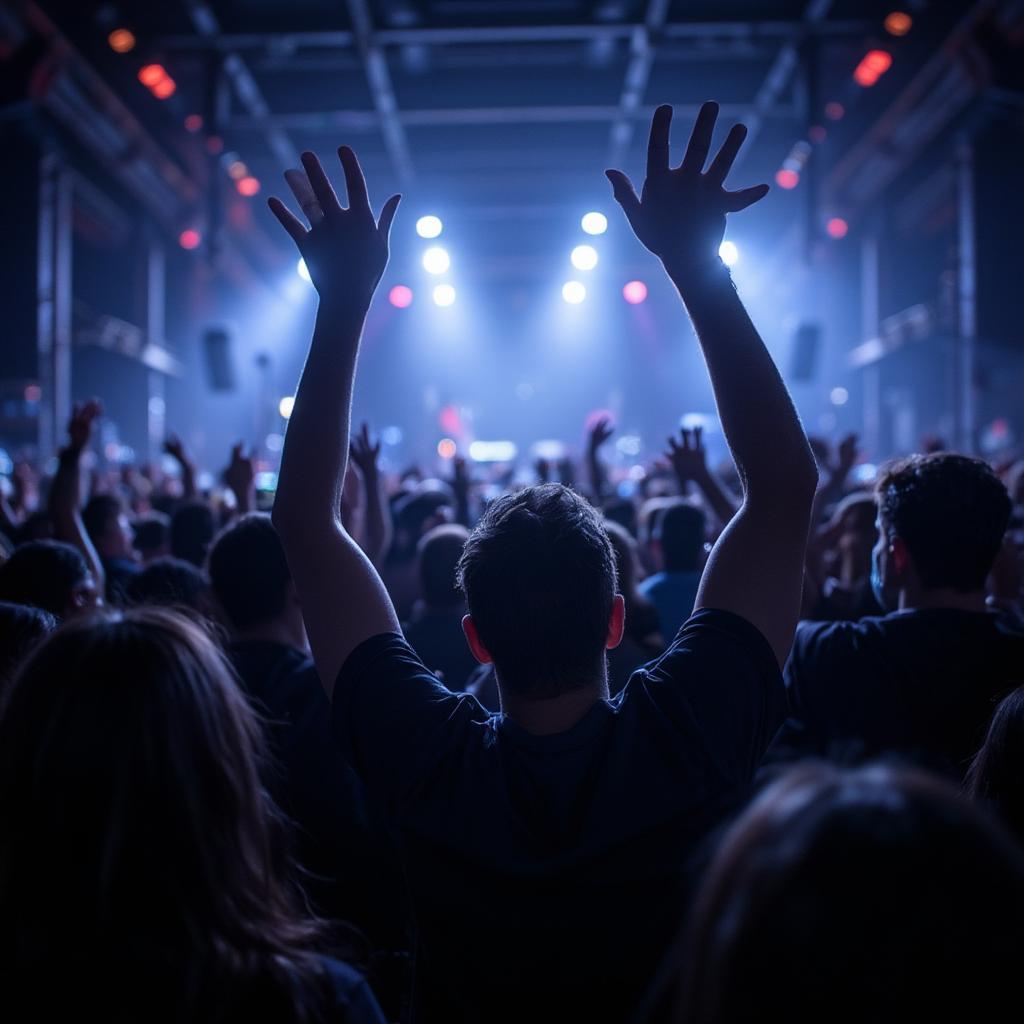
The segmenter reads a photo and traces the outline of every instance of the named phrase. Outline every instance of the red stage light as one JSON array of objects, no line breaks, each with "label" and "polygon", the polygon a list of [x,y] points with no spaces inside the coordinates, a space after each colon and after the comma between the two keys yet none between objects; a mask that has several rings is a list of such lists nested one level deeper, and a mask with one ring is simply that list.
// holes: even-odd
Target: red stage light
[{"label": "red stage light", "polygon": [[623,288],[623,296],[626,302],[633,305],[640,304],[646,300],[648,293],[648,289],[644,282],[638,280],[634,280],[627,283]]},{"label": "red stage light", "polygon": [[841,103],[834,101],[827,103],[824,109],[825,115],[829,120],[838,121],[845,115],[845,109]]},{"label": "red stage light", "polygon": [[389,291],[389,300],[391,304],[397,308],[403,309],[409,307],[413,300],[413,292],[409,287],[402,285],[396,285]]},{"label": "red stage light", "polygon": [[176,83],[170,77],[166,77],[154,85],[150,90],[155,97],[161,100],[167,99],[175,93],[176,89]]},{"label": "red stage light", "polygon": [[194,250],[201,244],[201,236],[198,230],[192,229],[184,229],[179,236],[179,243],[182,248],[186,250]]},{"label": "red stage light", "polygon": [[901,37],[907,34],[911,29],[913,22],[910,15],[901,11],[893,11],[884,19],[884,28],[893,36]]},{"label": "red stage light", "polygon": [[849,226],[846,220],[840,217],[833,217],[826,222],[826,230],[829,236],[834,239],[840,239],[846,236],[849,230]]},{"label": "red stage light", "polygon": [[221,153],[224,147],[223,141],[219,136],[213,135],[207,138],[205,143],[207,151],[212,155],[217,155]]},{"label": "red stage light", "polygon": [[191,133],[195,133],[201,130],[203,126],[203,118],[198,114],[189,114],[184,120],[184,124],[185,130]]},{"label": "red stage light", "polygon": [[892,56],[887,51],[875,49],[868,52],[863,58],[854,71],[853,76],[856,83],[865,88],[873,86],[878,80],[892,66]]},{"label": "red stage light", "polygon": [[776,172],[775,177],[776,184],[781,188],[788,190],[796,188],[799,183],[800,177],[799,173],[793,169],[783,168]]},{"label": "red stage light", "polygon": [[148,88],[152,88],[161,81],[168,77],[167,71],[160,63],[147,64],[138,71],[138,81]]},{"label": "red stage light", "polygon": [[129,30],[125,28],[119,28],[110,32],[108,36],[108,43],[112,50],[118,53],[126,53],[131,51],[136,46],[136,39],[133,33]]},{"label": "red stage light", "polygon": [[246,176],[237,181],[236,186],[238,193],[247,197],[255,196],[260,190],[260,184],[259,180],[252,176]]},{"label": "red stage light", "polygon": [[808,131],[808,136],[811,141],[815,143],[820,143],[825,140],[827,133],[823,125],[812,125]]}]

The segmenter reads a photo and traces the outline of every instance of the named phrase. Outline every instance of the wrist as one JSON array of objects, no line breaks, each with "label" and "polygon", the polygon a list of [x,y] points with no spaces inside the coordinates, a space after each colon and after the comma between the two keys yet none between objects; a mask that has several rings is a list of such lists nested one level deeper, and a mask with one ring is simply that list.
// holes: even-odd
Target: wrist
[{"label": "wrist", "polygon": [[698,261],[675,257],[662,257],[662,263],[668,275],[680,291],[692,286],[703,287],[716,282],[727,282],[732,283],[730,271],[717,254],[711,258]]}]

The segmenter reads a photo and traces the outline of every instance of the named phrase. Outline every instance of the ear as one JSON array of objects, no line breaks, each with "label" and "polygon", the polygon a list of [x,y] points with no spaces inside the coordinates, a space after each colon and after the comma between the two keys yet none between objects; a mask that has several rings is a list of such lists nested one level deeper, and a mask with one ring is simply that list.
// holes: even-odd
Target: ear
[{"label": "ear", "polygon": [[609,619],[606,649],[614,649],[621,643],[625,625],[625,612],[624,599],[621,594],[615,594],[613,601],[613,605]]},{"label": "ear", "polygon": [[462,627],[469,647],[473,655],[480,664],[491,664],[493,659],[480,639],[476,625],[471,615],[467,614],[462,618]]},{"label": "ear", "polygon": [[905,575],[910,565],[910,559],[908,550],[903,539],[898,537],[891,540],[889,548],[890,555],[892,559],[894,568],[899,576]]}]

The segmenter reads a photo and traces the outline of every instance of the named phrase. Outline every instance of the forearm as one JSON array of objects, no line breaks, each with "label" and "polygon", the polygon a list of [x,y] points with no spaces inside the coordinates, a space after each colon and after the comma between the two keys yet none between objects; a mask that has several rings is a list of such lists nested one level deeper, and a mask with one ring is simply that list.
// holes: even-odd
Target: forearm
[{"label": "forearm", "polygon": [[592,449],[587,452],[587,463],[591,487],[595,500],[599,503],[604,499],[606,490],[606,475],[597,450]]},{"label": "forearm", "polygon": [[382,482],[377,471],[364,474],[365,501],[364,506],[363,542],[361,546],[371,562],[379,568],[387,554],[391,543],[391,525],[383,491]]},{"label": "forearm", "polygon": [[93,574],[97,588],[102,593],[105,586],[105,574],[101,560],[88,535],[80,514],[80,488],[79,451],[70,448],[61,452],[57,469],[50,495],[49,510],[57,539],[71,544],[79,550],[85,558]]},{"label": "forearm", "polygon": [[182,492],[182,496],[184,500],[193,500],[197,494],[195,468],[191,461],[186,459],[179,462],[181,472]]}]

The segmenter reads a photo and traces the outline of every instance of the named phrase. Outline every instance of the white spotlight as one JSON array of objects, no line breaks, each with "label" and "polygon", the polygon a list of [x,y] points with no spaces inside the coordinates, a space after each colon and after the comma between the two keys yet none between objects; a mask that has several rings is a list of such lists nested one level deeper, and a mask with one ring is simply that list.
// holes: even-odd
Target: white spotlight
[{"label": "white spotlight", "polygon": [[604,233],[607,229],[607,217],[602,213],[594,211],[585,214],[581,220],[581,227],[584,232],[591,235],[599,235]]},{"label": "white spotlight", "polygon": [[833,388],[830,393],[830,400],[833,405],[840,406],[847,404],[849,397],[848,390],[844,387],[838,386]]},{"label": "white spotlight", "polygon": [[294,396],[285,396],[280,399],[278,407],[281,417],[286,420],[289,419],[292,413],[295,401]]},{"label": "white spotlight", "polygon": [[739,258],[739,252],[737,246],[732,242],[727,240],[722,242],[719,248],[719,255],[722,261],[726,266],[731,267],[737,263]]},{"label": "white spotlight", "polygon": [[422,259],[422,265],[427,272],[435,275],[444,273],[450,268],[450,258],[448,252],[443,248],[439,246],[434,246],[427,249],[424,253]]},{"label": "white spotlight", "polygon": [[416,223],[416,229],[417,233],[420,237],[429,239],[438,237],[442,233],[443,227],[442,221],[437,217],[433,215],[427,215],[419,218]]},{"label": "white spotlight", "polygon": [[307,282],[311,283],[311,277],[305,262],[304,259],[300,258],[297,264],[297,272],[299,276]]},{"label": "white spotlight", "polygon": [[433,300],[436,305],[442,307],[452,306],[456,299],[456,292],[454,287],[449,284],[440,284],[435,287],[433,291]]},{"label": "white spotlight", "polygon": [[571,251],[571,262],[575,268],[586,271],[594,268],[598,262],[598,253],[591,245],[578,245]]},{"label": "white spotlight", "polygon": [[572,304],[580,304],[586,299],[586,288],[581,282],[572,280],[565,283],[562,288],[562,296],[565,302]]}]

